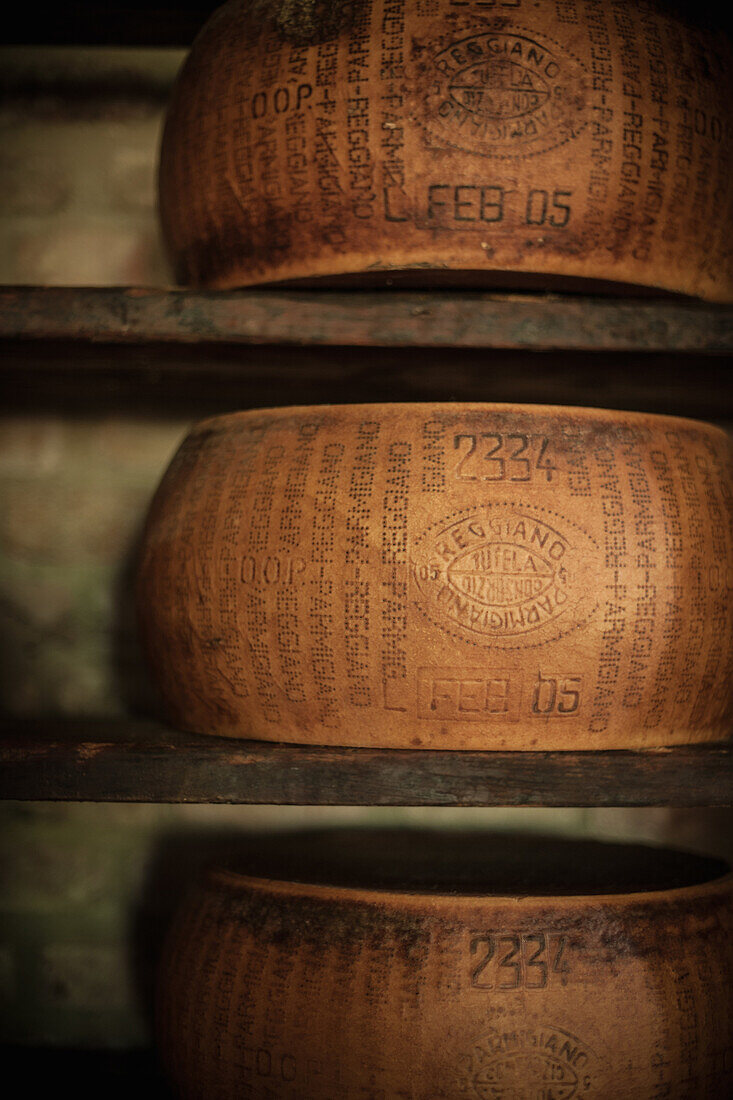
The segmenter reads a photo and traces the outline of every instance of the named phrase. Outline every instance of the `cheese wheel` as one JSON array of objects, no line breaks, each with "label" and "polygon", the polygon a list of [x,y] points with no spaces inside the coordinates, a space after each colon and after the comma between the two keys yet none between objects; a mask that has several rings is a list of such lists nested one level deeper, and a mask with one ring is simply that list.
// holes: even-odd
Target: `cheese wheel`
[{"label": "cheese wheel", "polygon": [[162,146],[159,197],[164,233],[180,283],[223,288],[289,280],[380,282],[398,277],[412,285],[451,284],[576,288],[591,280],[608,289],[649,288],[733,302],[733,53],[725,35],[692,27],[654,0],[376,0],[294,4],[288,0],[233,0],[215,13],[196,41],[173,94]]},{"label": "cheese wheel", "polygon": [[455,403],[298,407],[249,411],[206,420],[193,430],[174,459],[154,500],[144,540],[138,588],[141,627],[147,653],[175,724],[193,731],[299,743],[441,749],[569,749],[638,748],[728,738],[733,718],[733,448],[724,431],[679,418],[576,408]]},{"label": "cheese wheel", "polygon": [[[346,885],[316,840],[317,878],[306,877],[314,868],[313,837],[293,846],[290,865],[299,882],[220,871],[214,874],[180,914],[164,951],[158,1002],[159,1047],[180,1100],[355,1100],[366,1097],[384,1100],[651,1100],[718,1100],[733,1095],[733,883],[723,863],[669,852],[591,843],[512,839],[496,846],[482,834],[422,838],[417,850],[396,832],[352,837],[352,856],[340,846]],[[374,886],[365,871],[364,846],[389,884]],[[406,863],[400,883],[397,854]]]}]

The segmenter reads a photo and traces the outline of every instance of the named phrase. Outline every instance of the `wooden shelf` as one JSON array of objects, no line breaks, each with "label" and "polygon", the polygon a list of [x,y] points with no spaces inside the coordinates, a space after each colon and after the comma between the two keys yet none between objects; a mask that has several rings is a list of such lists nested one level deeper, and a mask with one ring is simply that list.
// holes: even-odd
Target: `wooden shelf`
[{"label": "wooden shelf", "polygon": [[0,290],[0,404],[25,414],[140,415],[141,408],[167,416],[199,418],[237,409],[289,405],[399,401],[476,401],[591,406],[690,416],[725,423],[733,420],[733,309],[693,302],[586,298],[576,296],[394,291],[341,293],[270,290],[202,293],[160,290],[19,288]]},{"label": "wooden shelf", "polygon": [[594,298],[569,295],[396,290],[369,292],[255,290],[208,292],[114,288],[47,288],[21,287],[0,291],[0,339],[79,340],[109,343],[228,343],[252,345],[274,344],[324,346],[496,349],[531,351],[662,352],[733,355],[733,308],[677,299]]},{"label": "wooden shelf", "polygon": [[320,748],[223,739],[180,733],[150,721],[56,720],[7,720],[0,725],[0,798],[20,800],[325,805],[546,806],[733,806],[733,748],[720,745],[638,752],[484,752],[414,751]]}]

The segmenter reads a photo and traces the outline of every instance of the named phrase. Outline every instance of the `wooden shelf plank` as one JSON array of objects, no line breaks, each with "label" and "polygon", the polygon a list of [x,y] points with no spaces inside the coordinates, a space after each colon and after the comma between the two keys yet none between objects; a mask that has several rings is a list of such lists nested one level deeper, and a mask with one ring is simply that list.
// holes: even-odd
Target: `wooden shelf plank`
[{"label": "wooden shelf plank", "polygon": [[206,292],[112,288],[23,288],[4,288],[0,294],[0,339],[64,340],[126,344],[217,344],[381,347],[462,348],[537,351],[658,352],[729,355],[733,353],[733,308],[689,301],[582,297],[563,295],[498,294],[442,291],[429,293],[398,290],[367,292],[255,290],[231,292]]},{"label": "wooden shelf plank", "polygon": [[233,803],[315,805],[570,806],[733,806],[733,748],[721,745],[638,752],[486,752],[410,751],[320,748],[220,739],[181,733],[147,720],[6,720],[0,726],[0,795],[2,799],[137,802]]}]

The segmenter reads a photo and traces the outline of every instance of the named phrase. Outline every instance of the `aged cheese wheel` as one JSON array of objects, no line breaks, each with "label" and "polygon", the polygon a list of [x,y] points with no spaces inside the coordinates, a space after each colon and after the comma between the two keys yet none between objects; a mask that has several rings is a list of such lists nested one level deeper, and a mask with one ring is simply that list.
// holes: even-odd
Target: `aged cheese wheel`
[{"label": "aged cheese wheel", "polygon": [[221,288],[292,279],[381,279],[398,274],[414,283],[466,282],[473,285],[577,287],[580,280],[653,288],[733,302],[733,53],[727,38],[689,26],[653,0],[323,0],[233,0],[215,14],[196,40],[173,97],[162,146],[160,202],[165,236],[180,282]]},{"label": "aged cheese wheel", "polygon": [[[724,864],[698,857],[604,844],[516,840],[495,849],[483,835],[423,839],[417,856],[397,833],[354,840],[352,855],[341,846],[340,863],[347,868],[346,885],[323,854],[312,879],[315,861],[302,844],[289,864],[299,882],[218,871],[179,915],[165,950],[159,986],[158,1029],[162,1057],[181,1100],[358,1100],[622,1100],[722,1100],[733,1093],[733,881]],[[363,852],[366,844],[383,876],[376,886]],[[400,882],[397,869],[401,858],[406,879]]]},{"label": "aged cheese wheel", "polygon": [[459,749],[644,747],[727,738],[733,719],[733,444],[721,429],[672,417],[573,408],[455,403],[296,407],[242,412],[205,421],[192,431],[173,461],[153,503],[144,541],[139,582],[140,617],[145,645],[175,723],[193,731],[302,743]]}]

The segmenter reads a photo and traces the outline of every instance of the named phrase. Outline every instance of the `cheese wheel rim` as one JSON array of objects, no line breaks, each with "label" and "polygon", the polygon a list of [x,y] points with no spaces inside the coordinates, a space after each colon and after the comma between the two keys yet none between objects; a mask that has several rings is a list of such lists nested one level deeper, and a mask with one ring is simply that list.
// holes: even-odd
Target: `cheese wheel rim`
[{"label": "cheese wheel rim", "polygon": [[[733,1007],[730,999],[733,878],[703,871],[675,889],[584,895],[521,896],[368,891],[213,873],[181,912],[168,939],[160,975],[157,1020],[162,1059],[182,1098],[197,1100],[214,1092],[224,1100],[248,1090],[255,1096],[307,1095],[312,1100],[358,1096],[364,1089],[421,1100],[462,1095],[492,1097],[513,1086],[512,1095],[553,1097],[604,1100],[621,1094],[651,1100],[660,1088],[676,1100],[690,1087],[701,1100],[727,1095],[732,1083]],[[521,878],[522,858],[542,859],[546,841],[526,836],[526,851],[518,851]],[[559,845],[568,868],[586,853],[583,846],[566,840]]]}]

